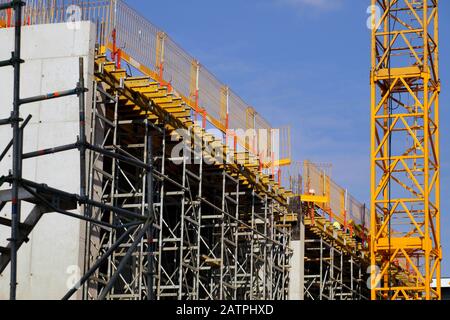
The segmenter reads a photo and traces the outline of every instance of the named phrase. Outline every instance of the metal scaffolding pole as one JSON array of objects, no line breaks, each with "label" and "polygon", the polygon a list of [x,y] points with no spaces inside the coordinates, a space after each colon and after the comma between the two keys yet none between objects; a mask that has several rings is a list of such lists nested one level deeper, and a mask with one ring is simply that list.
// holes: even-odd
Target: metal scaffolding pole
[{"label": "metal scaffolding pole", "polygon": [[[96,223],[102,223],[85,216],[78,216],[52,204],[41,193],[45,193],[54,199],[61,197],[70,198],[74,198],[62,192],[39,185],[35,185],[31,182],[22,179],[22,163],[25,158],[39,155],[34,153],[23,155],[23,131],[31,116],[27,117],[21,126],[20,107],[23,104],[73,95],[78,95],[80,103],[80,141],[72,147],[60,147],[38,152],[43,155],[73,149],[77,145],[80,149],[80,158],[84,157],[85,152],[84,125],[84,91],[84,76],[83,59],[79,60],[79,82],[75,89],[65,91],[60,93],[52,93],[45,95],[20,99],[20,65],[23,61],[21,59],[21,43],[22,7],[26,4],[21,1],[12,1],[8,4],[3,4],[1,9],[14,9],[14,17],[15,21],[14,32],[15,44],[11,59],[6,63],[1,62],[2,66],[10,65],[14,67],[13,110],[8,121],[12,125],[13,133],[12,142],[7,145],[2,155],[2,159],[12,146],[12,170],[11,176],[6,178],[11,184],[11,220],[9,224],[11,228],[11,237],[7,249],[2,257],[2,265],[11,264],[10,281],[10,299],[15,300],[17,296],[17,252],[26,237],[25,233],[30,233],[42,214],[44,210],[40,210],[41,214],[37,218],[33,218],[31,214],[27,219],[31,224],[27,224],[27,230],[23,230],[23,224],[21,224],[21,199],[18,192],[22,188],[30,193],[40,205],[46,208],[50,208],[56,212]],[[81,173],[81,194],[78,202],[86,202],[84,191],[85,176]],[[84,161],[81,166],[85,165]]]},{"label": "metal scaffolding pole", "polygon": [[330,243],[321,238],[313,237],[309,236],[306,240],[305,263],[305,299],[312,300],[367,300],[369,295],[368,288],[364,291],[362,286],[365,282],[363,275],[363,265],[360,261],[356,262],[354,257],[337,248],[333,243]]},{"label": "metal scaffolding pole", "polygon": [[153,135],[150,130],[151,130],[148,119],[146,119],[146,133],[147,137],[146,158],[146,162],[150,167],[147,171],[146,177],[147,189],[147,195],[145,199],[143,197],[143,206],[147,201],[147,207],[148,215],[155,223],[152,223],[149,227],[149,231],[147,235],[147,259],[145,267],[146,279],[146,295],[148,300],[155,300],[154,291],[154,278],[155,274],[154,269],[154,257],[155,251],[154,244],[154,240],[156,232],[155,225],[157,218],[154,209],[154,189],[153,166]]},{"label": "metal scaffolding pole", "polygon": [[[163,278],[164,274],[162,257],[163,259],[163,244],[164,246],[163,234],[165,198],[165,180],[163,179],[158,181],[159,183],[159,195],[158,193],[159,201],[157,204],[158,222],[158,251],[157,255],[156,288],[156,297],[159,301],[161,299],[165,285],[163,288]],[[161,144],[159,157],[156,157],[156,160],[159,164],[159,169],[163,176],[166,174],[166,132],[165,129],[161,140]]]},{"label": "metal scaffolding pole", "polygon": [[11,114],[10,122],[13,130],[13,142],[12,147],[13,151],[12,162],[12,178],[11,221],[10,256],[11,263],[10,284],[10,300],[16,300],[17,276],[17,256],[19,236],[19,226],[21,218],[21,202],[19,198],[19,193],[20,181],[22,174],[22,132],[20,129],[20,79],[21,53],[21,39],[22,17],[22,6],[25,4],[21,1],[12,1],[10,5],[13,8],[15,17],[14,40],[14,50],[12,57],[11,64],[14,68],[13,105],[13,110]]}]

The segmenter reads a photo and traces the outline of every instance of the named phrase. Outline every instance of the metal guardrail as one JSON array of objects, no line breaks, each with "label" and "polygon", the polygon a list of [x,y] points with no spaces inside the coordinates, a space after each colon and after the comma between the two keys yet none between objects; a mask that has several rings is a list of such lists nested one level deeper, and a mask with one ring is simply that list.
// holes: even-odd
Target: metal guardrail
[{"label": "metal guardrail", "polygon": [[[158,81],[169,85],[192,108],[194,117],[204,118],[210,124],[224,132],[228,129],[264,129],[270,132],[272,128],[269,122],[254,110],[233,91],[220,81],[202,65],[179,46],[166,34],[121,0],[27,0],[24,9],[24,23],[29,25],[83,21],[91,21],[97,25],[97,43],[110,51],[120,51],[120,57],[130,64],[136,69]],[[277,163],[290,162],[291,153],[290,146],[290,137],[285,138],[289,133],[289,129],[283,129],[280,135],[280,148],[279,157],[284,160]],[[254,154],[260,157],[262,162],[268,162],[274,164],[273,155],[269,151],[265,154]],[[4,26],[9,24],[12,19],[7,12],[3,12],[0,16]],[[0,0],[1,4],[10,0]],[[274,140],[269,137],[269,144]]]},{"label": "metal guardrail", "polygon": [[331,179],[329,173],[309,161],[305,161],[303,169],[303,181],[304,185],[303,189],[305,193],[313,193],[318,196],[325,196],[329,199],[327,203],[318,205],[331,221],[336,221],[343,225],[353,224],[367,230],[370,224],[370,213],[368,209],[365,205],[356,200],[353,196],[348,193],[346,189],[340,186]]}]

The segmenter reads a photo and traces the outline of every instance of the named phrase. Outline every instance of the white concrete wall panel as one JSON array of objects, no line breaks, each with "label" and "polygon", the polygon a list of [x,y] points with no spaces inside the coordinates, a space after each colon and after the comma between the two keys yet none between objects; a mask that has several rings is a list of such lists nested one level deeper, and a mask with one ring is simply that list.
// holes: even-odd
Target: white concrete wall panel
[{"label": "white concrete wall panel", "polygon": [[[27,26],[22,29],[22,58],[26,61],[21,67],[21,98],[74,88],[78,81],[78,60],[80,56],[85,58],[85,75],[87,88],[92,92],[95,39],[95,26],[88,22],[82,22],[79,29],[71,30],[64,24],[58,24]],[[60,299],[68,289],[67,283],[73,273],[71,266],[83,267],[84,242],[83,225],[81,221],[54,213],[44,214],[44,216],[32,233],[29,242],[23,245],[19,251],[18,299]],[[78,131],[78,97],[72,96],[21,106],[21,117],[26,118],[30,113],[33,117],[25,131],[24,140],[24,152],[32,151],[76,142]],[[41,183],[73,193],[79,193],[79,152],[76,150],[24,161],[23,178]],[[0,118],[8,118],[12,109],[13,73],[12,67],[0,68]],[[14,38],[12,29],[0,29],[0,60],[8,59],[13,49]],[[7,299],[9,295],[9,266],[0,277],[0,299]],[[0,126],[0,148],[2,151],[13,135],[10,126]],[[0,175],[6,175],[11,167],[11,151],[0,165]],[[10,232],[10,228],[0,227],[0,246],[5,246]],[[23,203],[22,222],[32,208],[32,204]],[[4,217],[10,217],[10,203],[0,214]],[[89,92],[86,96],[88,107],[91,100]],[[8,189],[9,185],[1,188]]]}]

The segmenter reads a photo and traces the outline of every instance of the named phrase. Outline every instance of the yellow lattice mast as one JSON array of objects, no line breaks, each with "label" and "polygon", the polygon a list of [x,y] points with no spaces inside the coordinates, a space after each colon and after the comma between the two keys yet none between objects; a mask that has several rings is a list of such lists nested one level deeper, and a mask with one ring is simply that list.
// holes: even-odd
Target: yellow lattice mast
[{"label": "yellow lattice mast", "polygon": [[[439,72],[438,19],[438,0],[372,0],[372,61],[371,84],[371,259],[373,267],[372,288],[372,299],[440,299],[440,273],[441,251],[440,237],[439,160],[439,97],[440,89]],[[437,279],[437,289],[431,288],[432,279]]]}]

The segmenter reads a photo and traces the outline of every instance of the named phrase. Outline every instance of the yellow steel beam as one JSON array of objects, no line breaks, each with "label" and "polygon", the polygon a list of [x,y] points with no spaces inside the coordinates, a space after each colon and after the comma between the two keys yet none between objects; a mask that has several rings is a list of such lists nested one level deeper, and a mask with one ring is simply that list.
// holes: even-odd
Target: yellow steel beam
[{"label": "yellow steel beam", "polygon": [[[440,279],[441,249],[440,224],[439,95],[440,91],[438,21],[438,0],[372,0],[373,9],[371,91],[371,213],[370,242],[371,264],[378,267],[380,273],[372,278],[371,299],[423,299],[428,300],[441,298]],[[437,279],[437,289],[431,288],[432,279]],[[376,10],[381,10],[381,18],[376,22]],[[398,276],[399,268],[404,270],[402,276]]]},{"label": "yellow steel beam", "polygon": [[272,162],[273,161],[266,162],[262,164],[263,168],[279,167],[288,166],[292,163],[292,160],[289,158],[286,158],[282,159],[276,160]]},{"label": "yellow steel beam", "polygon": [[329,202],[329,197],[327,196],[323,196],[309,195],[306,194],[302,195],[297,195],[300,196],[301,201],[305,202],[318,203],[316,204],[322,203],[320,204],[325,204]]}]

